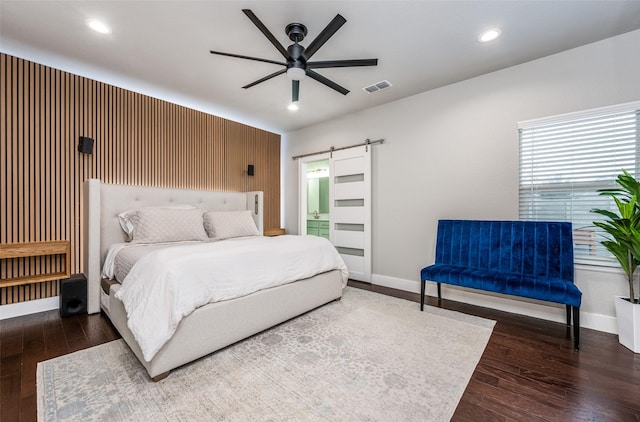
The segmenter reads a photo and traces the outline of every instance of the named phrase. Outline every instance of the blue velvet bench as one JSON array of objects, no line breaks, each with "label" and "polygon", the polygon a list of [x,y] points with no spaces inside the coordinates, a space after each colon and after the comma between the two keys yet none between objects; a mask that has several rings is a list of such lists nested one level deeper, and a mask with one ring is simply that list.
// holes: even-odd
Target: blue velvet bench
[{"label": "blue velvet bench", "polygon": [[582,292],[574,285],[574,268],[572,230],[571,223],[557,222],[517,221],[440,220],[438,224],[435,263],[421,270],[421,311],[424,307],[425,285],[427,280],[437,282],[438,299],[441,300],[441,283],[460,286],[493,292],[564,304],[566,308],[567,325],[570,326],[573,315],[574,347],[579,350],[579,312]]}]

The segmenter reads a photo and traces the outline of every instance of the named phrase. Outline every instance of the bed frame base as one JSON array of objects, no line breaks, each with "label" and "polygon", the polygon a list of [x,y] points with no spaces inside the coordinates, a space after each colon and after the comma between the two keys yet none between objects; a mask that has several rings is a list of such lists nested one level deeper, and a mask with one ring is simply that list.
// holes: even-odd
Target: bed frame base
[{"label": "bed frame base", "polygon": [[209,304],[199,308],[183,319],[172,337],[154,357],[151,361],[145,361],[139,347],[127,325],[126,313],[122,302],[113,296],[120,286],[111,286],[109,301],[109,309],[104,309],[115,327],[154,380],[165,378],[169,371],[197,359],[342,297],[343,288],[342,275],[339,270],[333,270],[302,280],[256,292],[250,295],[235,299]]}]

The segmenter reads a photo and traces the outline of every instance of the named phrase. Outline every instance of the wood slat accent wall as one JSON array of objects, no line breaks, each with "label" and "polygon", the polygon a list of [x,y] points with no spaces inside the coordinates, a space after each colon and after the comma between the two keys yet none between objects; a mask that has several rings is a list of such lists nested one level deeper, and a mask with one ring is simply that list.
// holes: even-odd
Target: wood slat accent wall
[{"label": "wood slat accent wall", "polygon": [[[103,182],[178,188],[234,191],[263,190],[265,203],[265,227],[280,227],[280,135],[272,133],[8,55],[0,53],[0,243],[52,240],[69,240],[71,245],[71,273],[82,273],[82,184],[86,178],[100,178]],[[1,260],[0,279],[30,274],[57,271],[61,264],[59,258],[40,257]],[[58,280],[42,283],[0,289],[0,305],[59,295]],[[77,150],[79,136],[95,139],[93,155],[80,154]],[[246,175],[248,163],[255,165],[255,177]]]}]

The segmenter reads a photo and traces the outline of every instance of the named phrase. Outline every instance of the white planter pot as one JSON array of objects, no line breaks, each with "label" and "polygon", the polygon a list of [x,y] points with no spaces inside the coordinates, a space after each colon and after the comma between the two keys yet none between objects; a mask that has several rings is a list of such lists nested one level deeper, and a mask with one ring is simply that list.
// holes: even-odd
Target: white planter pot
[{"label": "white planter pot", "polygon": [[615,305],[618,329],[619,343],[636,353],[640,353],[640,304],[634,304],[623,298],[619,296],[615,297]]}]

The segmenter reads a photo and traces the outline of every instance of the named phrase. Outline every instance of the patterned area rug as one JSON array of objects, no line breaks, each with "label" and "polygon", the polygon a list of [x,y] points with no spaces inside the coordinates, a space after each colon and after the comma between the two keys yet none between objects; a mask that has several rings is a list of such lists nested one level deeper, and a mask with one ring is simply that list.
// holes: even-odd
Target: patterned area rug
[{"label": "patterned area rug", "polygon": [[37,369],[38,417],[39,421],[151,421],[170,420],[193,421],[445,421],[450,419],[490,337],[495,322],[429,306],[421,313],[417,303],[348,287],[341,301],[334,302],[171,372],[169,377],[157,383],[153,382],[123,341],[119,340],[40,363]]}]

